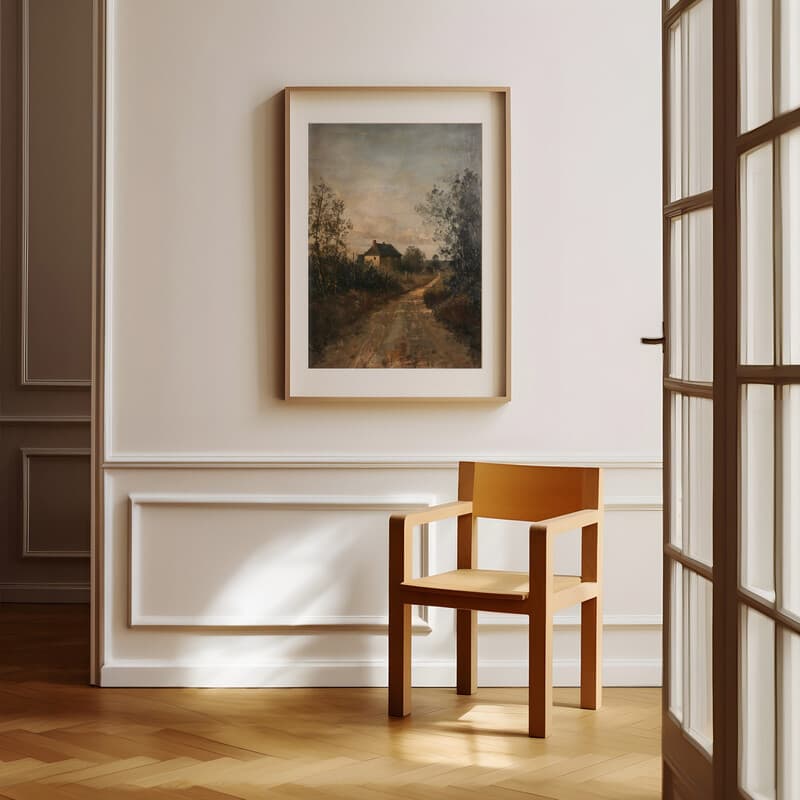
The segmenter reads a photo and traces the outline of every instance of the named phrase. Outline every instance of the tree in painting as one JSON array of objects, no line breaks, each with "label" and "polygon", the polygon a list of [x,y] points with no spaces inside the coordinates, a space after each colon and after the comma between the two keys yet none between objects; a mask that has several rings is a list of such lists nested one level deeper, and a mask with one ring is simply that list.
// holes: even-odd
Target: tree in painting
[{"label": "tree in painting", "polygon": [[429,288],[424,295],[426,304],[445,325],[466,340],[475,352],[480,353],[481,307],[481,190],[479,177],[472,170],[466,170],[441,186],[436,185],[428,194],[425,203],[418,205],[418,212],[434,230],[434,236],[441,244],[442,255],[450,261],[451,271],[441,284]]},{"label": "tree in painting", "polygon": [[339,266],[346,258],[346,242],[348,233],[353,227],[345,212],[344,203],[327,184],[321,182],[312,188],[309,199],[308,220],[309,252],[309,268],[310,280],[322,291],[330,281],[335,283]]},{"label": "tree in painting", "polygon": [[424,252],[419,248],[413,245],[409,245],[403,255],[401,262],[401,269],[405,272],[419,273],[425,268],[426,261]]}]

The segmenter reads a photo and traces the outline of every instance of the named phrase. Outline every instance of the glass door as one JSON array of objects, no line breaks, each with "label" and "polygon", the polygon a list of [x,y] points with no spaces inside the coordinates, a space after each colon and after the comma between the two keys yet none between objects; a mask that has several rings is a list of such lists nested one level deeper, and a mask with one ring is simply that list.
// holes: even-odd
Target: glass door
[{"label": "glass door", "polygon": [[800,796],[800,0],[663,0],[665,361],[664,366],[664,641],[663,794],[665,798],[704,799],[797,800]]},{"label": "glass door", "polygon": [[739,757],[735,778],[735,795],[760,800],[792,800],[800,797],[800,0],[738,0],[738,120],[736,142],[736,166],[738,181],[738,353],[736,362],[739,433],[739,485],[738,564],[735,602],[739,643],[738,728]]},{"label": "glass door", "polygon": [[665,520],[664,543],[664,797],[713,797],[714,717],[713,649],[715,584],[713,522],[715,384],[714,379],[714,249],[715,210],[713,129],[713,0],[666,0],[663,15],[663,76],[664,136],[663,209],[665,337],[664,380]]}]

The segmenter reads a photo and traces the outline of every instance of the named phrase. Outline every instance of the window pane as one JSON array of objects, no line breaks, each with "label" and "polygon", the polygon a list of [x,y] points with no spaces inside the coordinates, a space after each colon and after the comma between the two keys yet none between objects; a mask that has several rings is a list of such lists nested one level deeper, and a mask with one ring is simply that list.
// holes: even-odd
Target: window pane
[{"label": "window pane", "polygon": [[671,711],[679,721],[683,721],[683,672],[684,668],[683,657],[684,626],[683,613],[684,606],[683,597],[683,566],[677,562],[672,562],[671,567],[670,594],[670,654],[669,707]]},{"label": "window pane", "polygon": [[745,607],[742,614],[741,705],[741,743],[740,778],[741,786],[758,800],[775,798],[775,638],[774,623],[764,615]]},{"label": "window pane", "polygon": [[672,200],[711,189],[712,167],[712,36],[711,32],[712,0],[702,0],[684,13],[670,32],[669,40],[670,76],[669,98],[670,104],[670,196]]},{"label": "window pane", "polygon": [[782,633],[781,662],[781,695],[778,705],[780,717],[779,724],[779,796],[781,800],[800,797],[800,725],[800,636],[783,628]]},{"label": "window pane", "polygon": [[670,376],[678,378],[685,377],[683,370],[683,350],[684,346],[683,325],[683,299],[684,291],[683,268],[685,260],[683,249],[683,238],[684,216],[680,216],[672,220],[670,230],[670,309],[669,342]]},{"label": "window pane", "polygon": [[[780,210],[783,312],[783,357],[784,363],[800,364],[800,226],[798,222],[800,218],[800,129],[794,129],[780,138]],[[800,0],[796,2],[800,9]]]},{"label": "window pane", "polygon": [[772,144],[770,143],[744,154],[741,161],[740,190],[741,214],[741,341],[740,346],[742,364],[772,364],[774,359],[773,304],[773,163]]},{"label": "window pane", "polygon": [[780,83],[779,112],[784,113],[800,106],[800,0],[780,0]]},{"label": "window pane", "polygon": [[782,558],[782,607],[791,614],[800,617],[800,385],[788,385],[783,387],[782,417],[783,461],[782,490],[783,505]]},{"label": "window pane", "polygon": [[688,311],[687,330],[689,367],[689,379],[695,381],[711,381],[713,376],[713,212],[709,208],[688,214]]},{"label": "window pane", "polygon": [[686,12],[687,22],[687,84],[686,88],[688,117],[686,121],[688,146],[687,160],[688,188],[690,195],[709,190],[712,186],[712,89],[713,85],[712,68],[712,0],[702,0]]},{"label": "window pane", "polygon": [[689,555],[709,565],[712,565],[712,517],[713,463],[713,406],[711,400],[691,397],[688,402],[689,430],[687,439],[688,449],[688,521],[687,542]]},{"label": "window pane", "polygon": [[683,215],[673,220],[671,224],[670,251],[671,281],[670,292],[670,374],[674,377],[696,381],[711,381],[713,377],[713,213],[711,207]]},{"label": "window pane", "polygon": [[683,121],[685,116],[683,106],[683,20],[679,19],[669,32],[669,140],[670,162],[670,199],[674,200],[683,196]]},{"label": "window pane", "polygon": [[742,423],[741,446],[742,474],[741,499],[741,584],[770,601],[775,600],[774,583],[774,395],[772,385],[753,385],[744,386],[742,398]]},{"label": "window pane", "polygon": [[693,738],[711,753],[713,738],[713,721],[712,717],[713,699],[712,660],[712,586],[710,582],[691,571],[687,571],[689,583],[688,679],[688,718],[686,728]]},{"label": "window pane", "polygon": [[772,109],[772,3],[768,0],[739,0],[740,17],[739,36],[740,59],[740,128],[742,132],[747,131],[770,120],[773,114]]},{"label": "window pane", "polygon": [[684,409],[687,399],[674,392],[671,396],[671,450],[670,454],[671,470],[670,543],[681,549],[683,545],[683,517],[684,513],[683,496],[683,482],[684,470],[683,466],[684,440],[687,432],[684,423]]}]

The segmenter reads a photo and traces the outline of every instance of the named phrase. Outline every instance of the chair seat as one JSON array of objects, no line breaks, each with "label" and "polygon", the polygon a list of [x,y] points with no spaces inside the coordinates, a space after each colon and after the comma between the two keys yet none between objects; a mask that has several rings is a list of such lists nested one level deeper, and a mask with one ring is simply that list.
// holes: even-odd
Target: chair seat
[{"label": "chair seat", "polygon": [[[527,599],[530,593],[528,573],[474,569],[458,569],[452,571],[424,577],[405,580],[401,586],[433,593],[449,594],[456,593],[474,596],[491,597],[495,599],[522,600]],[[574,588],[582,582],[580,576],[564,575],[553,575],[553,590],[556,594],[562,591]]]}]

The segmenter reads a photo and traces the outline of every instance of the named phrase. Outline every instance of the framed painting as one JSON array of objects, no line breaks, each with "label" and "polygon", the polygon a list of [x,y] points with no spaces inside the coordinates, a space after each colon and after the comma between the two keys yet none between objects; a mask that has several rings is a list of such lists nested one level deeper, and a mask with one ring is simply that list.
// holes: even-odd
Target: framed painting
[{"label": "framed painting", "polygon": [[510,210],[510,93],[508,88],[438,87],[290,87],[285,90],[286,316],[286,399],[398,399],[508,401],[510,397]]}]

